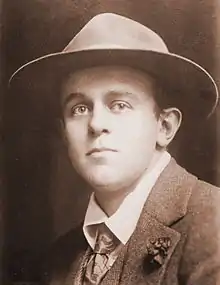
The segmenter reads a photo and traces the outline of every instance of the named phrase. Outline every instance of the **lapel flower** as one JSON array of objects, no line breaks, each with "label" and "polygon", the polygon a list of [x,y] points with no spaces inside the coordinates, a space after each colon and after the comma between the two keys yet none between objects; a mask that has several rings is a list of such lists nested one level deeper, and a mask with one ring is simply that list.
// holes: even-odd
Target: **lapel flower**
[{"label": "lapel flower", "polygon": [[147,247],[148,253],[148,258],[147,258],[150,263],[155,265],[158,267],[159,267],[163,264],[166,257],[168,253],[168,250],[171,244],[171,241],[169,237],[161,237],[157,239],[152,239]]}]

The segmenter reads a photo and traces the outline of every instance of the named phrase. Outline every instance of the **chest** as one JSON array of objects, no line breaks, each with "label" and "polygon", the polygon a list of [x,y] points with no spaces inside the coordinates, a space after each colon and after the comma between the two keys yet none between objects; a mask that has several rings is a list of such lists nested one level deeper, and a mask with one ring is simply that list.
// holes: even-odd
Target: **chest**
[{"label": "chest", "polygon": [[[175,241],[178,244],[173,244],[172,247],[162,265],[158,266],[152,265],[148,257],[148,254],[146,250],[146,244],[139,241],[139,245],[137,248],[131,241],[125,246],[121,250],[116,260],[99,285],[171,285],[178,285],[178,270],[182,247],[182,242]],[[75,253],[70,263],[63,266],[63,270],[59,271],[61,273],[53,275],[49,285],[83,285],[82,281],[85,271],[84,265],[88,257],[87,252],[88,252],[86,246],[84,249]]]}]

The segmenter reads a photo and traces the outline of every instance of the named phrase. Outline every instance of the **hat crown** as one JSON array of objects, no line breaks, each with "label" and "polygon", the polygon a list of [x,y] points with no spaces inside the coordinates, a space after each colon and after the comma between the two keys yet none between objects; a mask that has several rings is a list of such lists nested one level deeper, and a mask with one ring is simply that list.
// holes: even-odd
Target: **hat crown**
[{"label": "hat crown", "polygon": [[81,50],[102,49],[112,49],[110,48],[123,49],[150,50],[158,52],[167,53],[168,49],[166,45],[162,39],[154,32],[150,29],[143,25],[135,21],[120,15],[115,14],[111,13],[104,13],[96,16],[90,20],[70,42],[63,51],[66,52],[72,52]]}]

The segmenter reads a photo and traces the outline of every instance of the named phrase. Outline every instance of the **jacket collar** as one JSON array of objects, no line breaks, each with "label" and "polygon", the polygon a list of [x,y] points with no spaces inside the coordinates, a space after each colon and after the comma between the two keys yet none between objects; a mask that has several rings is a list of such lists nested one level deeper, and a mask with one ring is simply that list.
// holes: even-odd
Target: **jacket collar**
[{"label": "jacket collar", "polygon": [[173,157],[170,162],[161,174],[151,192],[145,204],[139,226],[144,226],[145,220],[145,215],[149,215],[156,219],[159,222],[166,226],[170,226],[185,215],[187,211],[188,202],[191,195],[192,189],[198,178],[189,173],[183,168],[179,166]]}]

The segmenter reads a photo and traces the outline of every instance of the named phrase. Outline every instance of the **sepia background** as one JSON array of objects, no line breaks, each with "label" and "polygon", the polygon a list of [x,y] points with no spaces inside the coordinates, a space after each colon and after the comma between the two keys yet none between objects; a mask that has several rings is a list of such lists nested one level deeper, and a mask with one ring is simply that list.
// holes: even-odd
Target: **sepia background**
[{"label": "sepia background", "polygon": [[[4,232],[3,261],[2,268],[4,284],[20,281],[34,281],[38,279],[38,268],[40,259],[42,255],[53,240],[67,231],[83,218],[89,193],[88,188],[75,174],[72,169],[63,143],[55,129],[50,129],[46,123],[37,128],[25,127],[15,121],[11,124],[6,112],[2,115],[5,121],[2,139],[3,144],[0,153],[3,163],[0,169],[3,177],[0,181],[2,188],[2,205],[4,220],[2,228]],[[161,35],[171,51],[187,57],[204,66],[220,83],[220,5],[217,0],[183,0],[179,1],[169,0],[69,0],[8,0],[1,3],[1,28],[2,32],[1,41],[1,79],[2,91],[0,112],[7,103],[7,82],[11,74],[21,65],[37,57],[53,52],[61,51],[86,22],[98,13],[105,12],[114,12],[127,16],[144,24]],[[218,125],[219,109],[216,113],[208,122],[202,121],[194,122],[193,126],[187,133],[179,134],[179,138],[170,151],[181,165],[201,178],[216,185],[220,185],[219,136]],[[4,126],[1,119],[0,126]]]}]

